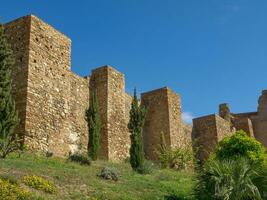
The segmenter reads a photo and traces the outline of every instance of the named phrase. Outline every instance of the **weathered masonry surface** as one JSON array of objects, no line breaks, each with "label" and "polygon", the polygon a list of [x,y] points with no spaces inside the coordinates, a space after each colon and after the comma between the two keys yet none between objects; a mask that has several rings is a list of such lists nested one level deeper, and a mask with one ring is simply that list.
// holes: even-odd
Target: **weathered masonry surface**
[{"label": "weathered masonry surface", "polygon": [[[163,88],[148,92],[141,95],[142,103],[147,109],[146,118],[143,135],[144,137],[144,149],[147,157],[153,160],[157,160],[158,154],[157,150],[155,152],[155,147],[161,143],[163,134],[167,145],[174,148],[181,147],[190,144],[191,136],[191,132],[186,132],[186,128],[183,125],[181,115],[181,100],[180,96],[169,89],[170,88]],[[159,133],[161,134],[154,134]]]},{"label": "weathered masonry surface", "polygon": [[198,153],[198,158],[202,161],[207,160],[208,156],[215,148],[217,143],[226,136],[229,135],[238,130],[244,130],[250,137],[254,137],[266,147],[267,147],[267,90],[263,90],[258,102],[258,107],[257,112],[241,113],[231,113],[229,105],[225,103],[220,105],[219,106],[219,115],[213,115],[197,118],[193,120],[193,130],[192,135],[193,143]]},{"label": "weathered masonry surface", "polygon": [[[33,15],[29,15],[5,24],[5,31],[14,53],[16,62],[13,69],[13,92],[18,112],[21,120],[18,130],[24,137],[24,143],[30,149],[42,152],[52,152],[57,156],[67,156],[69,152],[86,151],[88,141],[87,124],[85,120],[85,110],[89,107],[90,91],[96,90],[100,110],[101,126],[100,155],[101,159],[122,160],[129,156],[130,136],[127,127],[132,97],[125,92],[125,76],[110,66],[106,66],[94,69],[89,77],[81,77],[71,72],[71,40],[60,32]],[[148,111],[144,129],[144,142],[147,157],[156,160],[157,156],[155,153],[160,144],[159,138],[163,131],[170,146],[175,147],[189,144],[191,140],[191,127],[182,123],[181,116],[181,103],[180,96],[167,88],[164,88],[142,94],[141,103],[146,106]]]}]

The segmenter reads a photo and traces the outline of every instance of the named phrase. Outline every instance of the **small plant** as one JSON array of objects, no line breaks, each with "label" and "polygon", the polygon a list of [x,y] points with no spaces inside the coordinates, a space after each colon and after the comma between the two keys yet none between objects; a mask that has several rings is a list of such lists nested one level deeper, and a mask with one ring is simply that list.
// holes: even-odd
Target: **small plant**
[{"label": "small plant", "polygon": [[165,140],[164,135],[162,132],[161,139],[161,144],[159,152],[158,151],[160,163],[162,168],[171,168],[179,170],[187,169],[192,166],[193,160],[193,152],[189,145],[187,146],[186,147],[173,149],[167,146]]},{"label": "small plant", "polygon": [[262,165],[262,164],[266,164],[266,155],[265,150],[261,143],[259,142],[254,138],[249,137],[245,132],[241,130],[242,131],[237,131],[234,135],[227,137],[220,141],[216,149],[215,153],[215,157],[221,160],[226,159],[233,159],[236,157],[246,157],[249,161]]},{"label": "small plant", "polygon": [[104,167],[101,171],[99,175],[99,177],[103,178],[104,179],[109,180],[118,181],[119,177],[119,173],[118,173],[117,169],[109,167]]},{"label": "small plant", "polygon": [[14,184],[10,182],[7,180],[0,179],[0,199],[3,200],[30,200],[31,198],[31,196],[29,192],[22,188],[17,184]]},{"label": "small plant", "polygon": [[23,178],[23,182],[24,184],[33,188],[39,190],[43,191],[47,193],[54,193],[56,192],[56,188],[54,184],[52,182],[48,181],[41,177],[34,175],[30,176],[24,176]]},{"label": "small plant", "polygon": [[83,154],[77,153],[71,154],[70,152],[68,160],[72,162],[75,162],[80,164],[81,165],[86,165],[90,166],[91,164],[91,160],[88,156]]},{"label": "small plant", "polygon": [[155,164],[153,162],[146,160],[145,160],[142,166],[138,167],[136,171],[141,174],[149,174],[153,173],[153,172],[156,168]]}]

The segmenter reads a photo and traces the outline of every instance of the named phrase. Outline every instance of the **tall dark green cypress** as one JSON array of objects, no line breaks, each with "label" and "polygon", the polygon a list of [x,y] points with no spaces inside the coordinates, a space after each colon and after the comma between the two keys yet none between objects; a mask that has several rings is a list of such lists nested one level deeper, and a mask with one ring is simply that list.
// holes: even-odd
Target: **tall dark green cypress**
[{"label": "tall dark green cypress", "polygon": [[100,118],[99,113],[98,102],[96,94],[96,90],[95,92],[94,90],[92,96],[90,100],[90,104],[89,108],[86,113],[86,115],[88,126],[89,139],[88,146],[88,156],[93,160],[97,160],[98,158],[99,151],[100,135]]},{"label": "tall dark green cypress", "polygon": [[13,54],[11,49],[8,43],[4,33],[4,28],[2,24],[0,24],[0,157],[5,158],[9,153],[14,151],[18,149],[19,147],[18,141],[17,134],[14,133],[15,129],[18,124],[18,115],[15,108],[15,104],[11,94],[12,86],[11,73],[12,67],[14,63]]},{"label": "tall dark green cypress", "polygon": [[130,154],[130,163],[133,169],[136,170],[144,164],[144,155],[143,140],[142,133],[145,117],[145,108],[140,105],[139,104],[136,93],[136,88],[134,91],[134,95],[131,106],[130,115],[130,119],[128,125],[129,132],[131,133],[130,137],[131,141]]}]

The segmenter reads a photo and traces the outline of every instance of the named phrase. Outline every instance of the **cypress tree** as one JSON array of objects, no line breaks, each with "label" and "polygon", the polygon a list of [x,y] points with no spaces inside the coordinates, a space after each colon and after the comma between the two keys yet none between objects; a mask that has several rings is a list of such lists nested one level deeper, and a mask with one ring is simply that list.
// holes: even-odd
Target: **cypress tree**
[{"label": "cypress tree", "polygon": [[2,24],[0,24],[0,158],[4,158],[10,153],[19,149],[20,147],[18,136],[14,131],[19,122],[17,113],[15,108],[15,104],[11,94],[12,86],[11,73],[12,67],[14,63],[13,54],[11,49],[8,43],[4,33],[4,28]]},{"label": "cypress tree", "polygon": [[89,109],[87,110],[86,115],[88,126],[89,139],[88,146],[88,156],[93,160],[97,160],[99,151],[100,133],[100,118],[99,113],[98,102],[96,94],[96,91],[93,91],[92,97],[91,97]]},{"label": "cypress tree", "polygon": [[131,106],[130,115],[130,119],[128,125],[129,132],[131,133],[130,137],[131,141],[130,154],[130,163],[133,169],[136,170],[144,164],[144,155],[143,142],[142,131],[144,123],[145,117],[145,111],[144,107],[140,106],[137,97],[136,92],[136,88],[134,91],[134,95]]}]

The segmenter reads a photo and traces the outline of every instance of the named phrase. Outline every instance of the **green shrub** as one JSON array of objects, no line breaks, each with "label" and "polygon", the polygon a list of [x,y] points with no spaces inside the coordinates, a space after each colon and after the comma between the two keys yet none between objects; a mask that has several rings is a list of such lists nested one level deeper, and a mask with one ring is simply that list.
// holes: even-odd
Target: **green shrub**
[{"label": "green shrub", "polygon": [[104,179],[109,180],[118,181],[119,177],[119,173],[118,173],[117,169],[109,167],[104,167],[101,171],[99,175],[99,177],[103,178]]},{"label": "green shrub", "polygon": [[29,192],[22,188],[17,184],[13,184],[10,182],[6,180],[0,179],[0,199],[3,200],[30,200],[31,198],[31,196]]},{"label": "green shrub", "polygon": [[195,189],[196,199],[203,200],[209,200],[213,199],[220,200],[257,200],[266,199],[267,197],[266,190],[267,192],[267,169],[263,170],[262,167],[258,167],[258,165],[251,165],[251,163],[248,159],[241,157],[240,158],[236,157],[235,160],[227,160],[209,159],[204,165],[197,179],[197,183]]},{"label": "green shrub", "polygon": [[87,155],[78,153],[73,153],[75,154],[69,154],[69,158],[68,159],[69,161],[78,163],[82,165],[89,165],[87,166],[91,165],[92,160],[91,162],[91,160]]},{"label": "green shrub", "polygon": [[254,163],[266,163],[266,155],[264,147],[254,138],[249,137],[244,131],[238,131],[233,135],[225,138],[221,141],[219,143],[216,149],[215,153],[215,157],[221,160],[226,159],[233,159],[236,157],[240,157],[240,156],[248,158],[248,160]]},{"label": "green shrub", "polygon": [[191,167],[193,162],[193,153],[190,149],[186,147],[187,148],[179,148],[175,149],[167,148],[160,151],[159,156],[160,163],[162,168],[171,168],[179,170],[187,169]]},{"label": "green shrub", "polygon": [[190,144],[184,147],[173,149],[166,144],[165,137],[164,133],[161,133],[161,142],[158,153],[159,157],[159,160],[162,168],[173,168],[179,170],[186,169],[190,167],[192,167],[193,161],[193,152]]},{"label": "green shrub", "polygon": [[23,178],[23,182],[24,184],[33,188],[39,190],[43,191],[47,193],[54,193],[56,192],[56,188],[54,184],[52,182],[48,181],[41,177],[34,175],[30,176],[24,176]]},{"label": "green shrub", "polygon": [[153,173],[153,172],[156,168],[155,164],[152,162],[148,160],[145,160],[142,166],[138,167],[136,171],[141,174],[149,174]]}]

